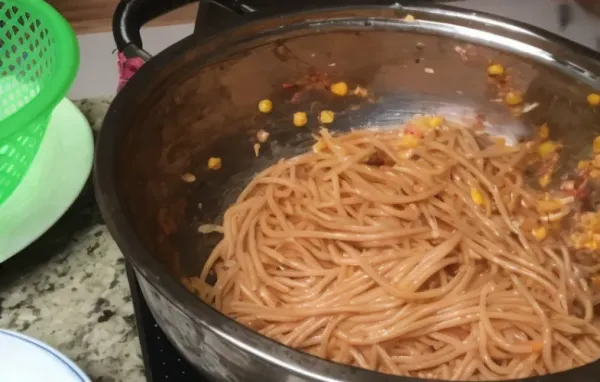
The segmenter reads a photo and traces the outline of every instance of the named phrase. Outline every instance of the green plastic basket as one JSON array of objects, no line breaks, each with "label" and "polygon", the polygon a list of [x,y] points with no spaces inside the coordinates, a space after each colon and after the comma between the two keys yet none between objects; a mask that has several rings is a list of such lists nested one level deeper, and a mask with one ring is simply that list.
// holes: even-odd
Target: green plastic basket
[{"label": "green plastic basket", "polygon": [[4,202],[16,188],[29,168],[43,139],[53,109],[64,98],[73,82],[79,65],[79,50],[75,34],[64,18],[43,0],[0,0],[0,205]]}]

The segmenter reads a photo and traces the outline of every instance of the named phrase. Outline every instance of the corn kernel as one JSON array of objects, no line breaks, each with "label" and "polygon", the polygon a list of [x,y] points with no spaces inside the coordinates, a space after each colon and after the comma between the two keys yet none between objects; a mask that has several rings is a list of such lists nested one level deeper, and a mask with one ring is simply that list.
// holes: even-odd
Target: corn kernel
[{"label": "corn kernel", "polygon": [[405,21],[414,21],[415,19],[415,17],[413,15],[409,14],[407,14],[404,18]]},{"label": "corn kernel", "polygon": [[547,234],[545,227],[541,226],[542,227],[534,228],[532,231],[532,235],[539,241],[540,241],[546,238]]},{"label": "corn kernel", "polygon": [[324,124],[329,124],[333,122],[335,117],[335,113],[333,111],[327,110],[322,110],[320,114],[320,122]]},{"label": "corn kernel", "polygon": [[539,136],[543,139],[547,139],[549,136],[549,129],[547,125],[545,124],[544,124],[540,127]]},{"label": "corn kernel", "polygon": [[539,185],[543,188],[547,187],[550,184],[551,180],[551,176],[550,174],[546,174],[544,175],[538,179],[538,181]]},{"label": "corn kernel", "polygon": [[185,182],[187,183],[191,183],[195,181],[196,179],[195,175],[191,173],[185,173],[181,175],[181,179]]},{"label": "corn kernel", "polygon": [[330,88],[331,92],[339,96],[345,96],[348,92],[348,85],[344,82],[337,82],[333,84],[332,84]]},{"label": "corn kernel", "polygon": [[597,241],[593,240],[589,240],[584,243],[584,246],[586,249],[594,251],[598,249],[599,245],[599,244]]},{"label": "corn kernel", "polygon": [[368,90],[359,86],[358,86],[353,90],[353,94],[357,96],[362,97],[364,98],[368,96]]},{"label": "corn kernel", "polygon": [[589,174],[592,179],[600,179],[600,170],[594,169],[590,171],[590,174]]},{"label": "corn kernel", "polygon": [[261,100],[258,104],[258,108],[260,112],[264,113],[268,113],[272,111],[272,107],[273,107],[272,101],[268,99],[263,99],[265,100]]},{"label": "corn kernel", "polygon": [[327,148],[327,146],[325,142],[321,140],[318,140],[313,146],[313,150],[316,154],[317,153],[321,152]]},{"label": "corn kernel", "polygon": [[506,103],[509,105],[514,106],[519,104],[522,103],[522,97],[520,93],[511,91],[506,94],[505,99]]},{"label": "corn kernel", "polygon": [[444,121],[443,117],[437,116],[432,116],[427,119],[427,123],[428,125],[431,129],[435,129],[441,126]]},{"label": "corn kernel", "polygon": [[591,167],[591,161],[585,160],[580,160],[577,165],[577,169],[582,171],[587,170]]},{"label": "corn kernel", "polygon": [[593,152],[596,154],[600,154],[600,136],[599,136],[595,138],[593,142]]},{"label": "corn kernel", "polygon": [[545,213],[558,211],[562,209],[564,205],[561,201],[553,199],[549,200],[539,200],[537,203],[537,208],[540,213]]},{"label": "corn kernel", "polygon": [[268,139],[270,134],[264,130],[263,131],[262,129],[257,132],[257,140],[261,143],[265,143]]},{"label": "corn kernel", "polygon": [[558,145],[551,141],[547,141],[542,143],[541,143],[539,147],[538,148],[538,153],[543,159],[557,151]]},{"label": "corn kernel", "polygon": [[417,147],[420,141],[419,137],[413,134],[404,134],[400,141],[400,146],[406,148],[413,148]]},{"label": "corn kernel", "polygon": [[293,122],[296,127],[302,127],[306,125],[308,120],[307,119],[307,114],[304,112],[295,112],[293,116]]},{"label": "corn kernel", "polygon": [[594,93],[592,93],[587,96],[587,100],[588,104],[592,106],[596,106],[600,105],[600,94]]},{"label": "corn kernel", "polygon": [[221,168],[222,164],[222,162],[221,158],[215,157],[210,157],[208,161],[208,168],[213,170],[217,170]]},{"label": "corn kernel", "polygon": [[502,65],[498,64],[494,64],[489,66],[487,71],[489,76],[500,76],[504,74],[504,69]]},{"label": "corn kernel", "polygon": [[483,195],[479,190],[475,188],[471,188],[470,193],[471,199],[478,205],[483,205],[484,201],[484,199]]}]

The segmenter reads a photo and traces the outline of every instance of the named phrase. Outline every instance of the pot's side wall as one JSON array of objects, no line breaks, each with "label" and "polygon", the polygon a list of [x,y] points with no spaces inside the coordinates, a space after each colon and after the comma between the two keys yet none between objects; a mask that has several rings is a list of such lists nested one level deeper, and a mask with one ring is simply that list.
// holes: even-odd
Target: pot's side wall
[{"label": "pot's side wall", "polygon": [[155,319],[178,351],[196,368],[202,373],[210,375],[211,381],[236,382],[266,381],[281,382],[309,382],[310,380],[294,375],[290,371],[265,362],[261,359],[228,342],[221,339],[198,320],[187,315],[168,300],[138,272],[136,273],[143,295]]}]

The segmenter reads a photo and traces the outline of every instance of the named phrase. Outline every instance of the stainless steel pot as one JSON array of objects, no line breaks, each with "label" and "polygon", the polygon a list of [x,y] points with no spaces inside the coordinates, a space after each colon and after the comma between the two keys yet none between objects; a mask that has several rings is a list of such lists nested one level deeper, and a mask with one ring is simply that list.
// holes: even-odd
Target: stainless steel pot
[{"label": "stainless steel pot", "polygon": [[[366,87],[386,102],[361,105],[359,111],[340,100],[328,105],[340,115],[333,129],[343,129],[371,124],[398,123],[417,112],[457,105],[469,105],[483,113],[495,108],[493,87],[486,81],[486,68],[492,59],[510,69],[513,86],[524,91],[526,102],[540,104],[522,118],[527,126],[548,122],[552,136],[563,140],[571,155],[564,165],[569,166],[588,149],[600,126],[600,109],[592,109],[586,103],[586,95],[600,86],[600,54],[532,27],[493,16],[440,6],[357,6],[293,12],[275,16],[245,15],[242,23],[227,21],[229,27],[202,37],[190,36],[150,59],[112,102],[98,140],[95,165],[96,194],[106,223],[124,256],[133,264],[146,299],[156,319],[177,349],[201,372],[219,381],[404,381],[412,379],[390,376],[325,361],[280,345],[240,325],[211,308],[183,287],[178,278],[198,274],[206,257],[217,238],[196,233],[199,223],[214,221],[254,173],[280,158],[305,150],[316,125],[300,131],[291,127],[292,112],[328,100],[302,99],[292,104],[292,93],[281,84],[324,73]],[[141,49],[139,26],[158,12],[145,9],[150,1],[134,0],[120,5],[115,22],[118,44],[129,55],[149,56]],[[600,361],[564,373],[529,379],[542,382],[598,381],[600,373]],[[262,127],[270,130],[272,143],[257,160],[250,139]],[[256,113],[256,102],[263,98],[271,98],[277,107],[267,116]],[[204,166],[209,156],[223,157],[223,169],[209,173]],[[194,173],[196,181],[188,184],[180,179],[183,173]],[[179,2],[160,2],[163,11]],[[416,21],[404,20],[410,13]]]}]

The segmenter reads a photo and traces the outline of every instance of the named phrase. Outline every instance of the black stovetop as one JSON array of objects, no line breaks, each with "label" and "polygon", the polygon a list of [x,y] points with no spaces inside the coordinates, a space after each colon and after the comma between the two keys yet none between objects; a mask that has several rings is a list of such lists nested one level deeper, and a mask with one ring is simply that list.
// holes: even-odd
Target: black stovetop
[{"label": "black stovetop", "polygon": [[136,322],[142,353],[142,357],[144,364],[146,377],[148,382],[209,382],[209,380],[200,376],[198,372],[186,361],[170,343],[154,319],[144,299],[138,284],[134,271],[130,265],[126,264],[127,275],[130,287],[135,314]]}]

